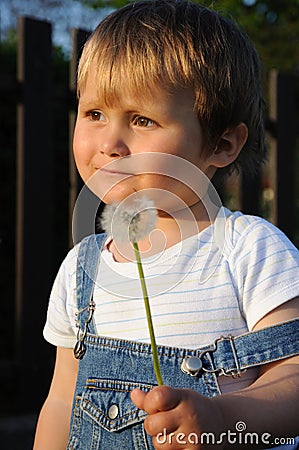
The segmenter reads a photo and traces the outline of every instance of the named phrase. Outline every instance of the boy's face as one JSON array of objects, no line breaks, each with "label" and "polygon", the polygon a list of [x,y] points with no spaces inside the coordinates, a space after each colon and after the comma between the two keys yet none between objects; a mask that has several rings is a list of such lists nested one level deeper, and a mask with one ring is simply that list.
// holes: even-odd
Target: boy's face
[{"label": "boy's face", "polygon": [[191,90],[183,89],[171,95],[162,89],[157,89],[151,94],[141,95],[137,98],[128,94],[124,91],[112,105],[108,105],[100,99],[92,70],[80,95],[78,113],[74,136],[74,151],[75,159],[79,172],[85,183],[99,175],[98,182],[102,187],[98,195],[105,203],[118,202],[135,192],[153,188],[173,193],[180,198],[189,206],[198,200],[192,190],[184,183],[169,176],[168,166],[171,159],[166,155],[175,155],[192,163],[211,179],[216,169],[209,163],[209,158],[202,157],[203,139],[201,128],[198,120],[193,111],[194,99]]}]

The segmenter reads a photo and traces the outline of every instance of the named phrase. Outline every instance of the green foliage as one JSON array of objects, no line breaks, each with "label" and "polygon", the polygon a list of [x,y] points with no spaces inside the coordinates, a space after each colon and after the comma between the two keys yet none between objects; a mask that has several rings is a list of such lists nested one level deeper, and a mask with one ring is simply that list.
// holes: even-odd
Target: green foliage
[{"label": "green foliage", "polygon": [[7,32],[6,38],[0,42],[0,63],[1,71],[2,73],[5,66],[5,73],[14,73],[16,69],[16,59],[17,39],[17,35],[15,30],[12,29]]},{"label": "green foliage", "polygon": [[82,3],[94,9],[102,8],[103,7],[120,8],[124,6],[132,1],[125,0],[81,0]]},{"label": "green foliage", "polygon": [[216,1],[214,4],[215,9],[219,9],[221,3],[221,9],[229,11],[234,18],[247,33],[253,42],[260,56],[266,71],[272,68],[276,68],[282,71],[293,71],[299,69],[299,4],[298,0],[257,0],[250,6],[246,6],[245,2],[230,0],[221,0],[221,2]]}]

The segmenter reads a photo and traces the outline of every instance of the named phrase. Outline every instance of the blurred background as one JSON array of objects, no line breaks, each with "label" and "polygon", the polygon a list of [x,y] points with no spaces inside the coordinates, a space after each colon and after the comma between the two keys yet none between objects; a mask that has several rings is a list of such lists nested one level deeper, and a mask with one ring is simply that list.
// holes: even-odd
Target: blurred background
[{"label": "blurred background", "polygon": [[[0,0],[0,221],[0,446],[2,450],[28,450],[32,448],[33,434],[38,412],[46,396],[52,374],[55,350],[43,340],[42,332],[45,321],[49,292],[59,266],[73,242],[72,229],[72,213],[76,198],[82,186],[72,160],[72,135],[76,113],[75,83],[77,62],[83,45],[89,33],[104,16],[127,2],[120,0]],[[216,0],[212,2],[204,0],[198,3],[210,6],[237,20],[254,42],[262,60],[264,91],[267,102],[266,118],[268,162],[252,180],[242,173],[231,177],[219,188],[224,204],[232,209],[240,209],[245,213],[261,215],[280,227],[298,247],[299,244],[299,160],[299,0]]]}]

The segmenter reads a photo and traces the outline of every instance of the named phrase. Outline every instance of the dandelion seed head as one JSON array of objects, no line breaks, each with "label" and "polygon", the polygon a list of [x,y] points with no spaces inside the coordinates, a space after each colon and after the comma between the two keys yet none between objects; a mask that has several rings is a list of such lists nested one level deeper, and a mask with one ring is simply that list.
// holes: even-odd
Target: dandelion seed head
[{"label": "dandelion seed head", "polygon": [[119,204],[114,203],[105,207],[101,217],[101,225],[104,231],[115,239],[123,242],[130,241],[133,243],[143,239],[151,233],[155,228],[157,217],[157,211],[153,201],[145,197],[137,197],[131,198],[129,197]]}]

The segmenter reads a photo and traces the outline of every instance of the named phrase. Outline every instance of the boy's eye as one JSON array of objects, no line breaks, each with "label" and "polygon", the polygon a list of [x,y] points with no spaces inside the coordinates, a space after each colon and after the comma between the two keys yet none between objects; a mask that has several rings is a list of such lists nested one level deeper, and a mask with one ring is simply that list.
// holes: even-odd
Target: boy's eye
[{"label": "boy's eye", "polygon": [[92,110],[87,112],[87,116],[93,121],[100,121],[104,120],[104,118],[103,114],[99,111],[95,110]]},{"label": "boy's eye", "polygon": [[154,125],[155,123],[154,121],[148,118],[141,116],[135,116],[133,120],[133,124],[140,127],[149,127]]}]

